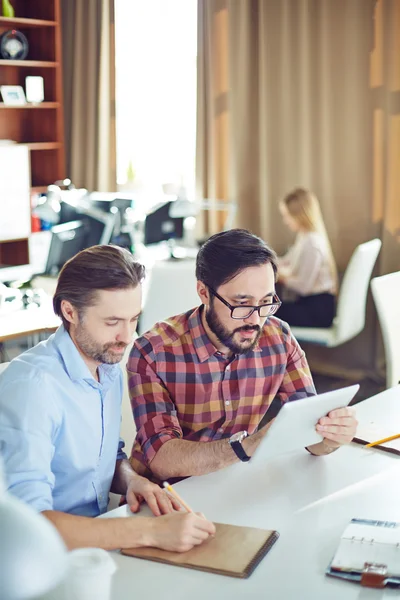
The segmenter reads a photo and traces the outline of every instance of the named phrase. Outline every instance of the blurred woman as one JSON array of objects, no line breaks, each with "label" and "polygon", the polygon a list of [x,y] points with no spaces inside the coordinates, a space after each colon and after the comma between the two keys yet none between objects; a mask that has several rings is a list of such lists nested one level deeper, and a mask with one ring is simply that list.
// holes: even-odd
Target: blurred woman
[{"label": "blurred woman", "polygon": [[[280,202],[279,207],[285,225],[292,231],[296,233],[295,243],[284,256],[279,258],[278,267],[278,280],[282,287],[283,304],[277,313],[278,317],[294,326],[315,327],[329,327],[334,319],[337,290],[337,271],[332,251],[323,220],[318,200],[314,194],[307,189],[297,188],[291,192]],[[285,295],[295,297],[291,300],[285,301]]]}]

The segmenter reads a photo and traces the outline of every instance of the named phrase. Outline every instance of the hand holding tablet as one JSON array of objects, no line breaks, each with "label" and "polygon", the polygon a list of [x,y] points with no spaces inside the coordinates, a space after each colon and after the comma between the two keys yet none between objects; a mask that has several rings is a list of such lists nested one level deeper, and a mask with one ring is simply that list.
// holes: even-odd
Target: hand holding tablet
[{"label": "hand holding tablet", "polygon": [[[252,458],[252,462],[267,459],[277,455],[307,447],[320,442],[324,439],[336,439],[340,443],[346,443],[350,441],[347,437],[344,424],[349,419],[348,412],[340,410],[349,404],[359,389],[359,384],[317,395],[284,404],[262,440]],[[330,417],[326,416],[333,411]]]}]

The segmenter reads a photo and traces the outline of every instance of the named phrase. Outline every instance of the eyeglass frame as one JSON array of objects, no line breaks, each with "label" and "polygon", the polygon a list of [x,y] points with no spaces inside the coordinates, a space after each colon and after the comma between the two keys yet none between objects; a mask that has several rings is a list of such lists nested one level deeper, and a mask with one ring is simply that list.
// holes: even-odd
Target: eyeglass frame
[{"label": "eyeglass frame", "polygon": [[[237,306],[233,306],[217,293],[214,289],[209,286],[207,286],[212,295],[218,299],[226,306],[230,309],[231,313],[231,318],[237,320],[242,320],[247,319],[251,317],[256,310],[260,318],[266,318],[275,314],[282,304],[282,302],[276,293],[274,294],[273,299],[277,299],[279,301],[268,304],[264,304],[256,306],[248,306],[249,309],[251,309],[248,315],[243,317],[237,317],[233,316],[233,313],[236,308],[247,308],[247,305]],[[274,307],[273,312],[265,316],[261,316],[260,311],[264,306]]]}]

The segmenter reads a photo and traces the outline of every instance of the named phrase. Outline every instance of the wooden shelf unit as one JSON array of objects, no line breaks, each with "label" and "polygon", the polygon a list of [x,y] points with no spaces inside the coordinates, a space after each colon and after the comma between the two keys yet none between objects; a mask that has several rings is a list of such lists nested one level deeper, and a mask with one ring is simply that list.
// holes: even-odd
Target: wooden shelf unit
[{"label": "wooden shelf unit", "polygon": [[[0,60],[0,85],[20,85],[25,89],[25,77],[31,75],[43,76],[45,100],[43,103],[18,106],[7,106],[0,102],[0,139],[6,139],[28,145],[30,151],[31,185],[31,194],[46,192],[47,185],[66,177],[65,167],[62,81],[61,30],[61,13],[60,0],[11,0],[16,16],[12,18],[0,16],[0,34],[11,29],[17,29],[25,35],[29,44],[29,52],[26,60]],[[29,237],[21,239],[9,240],[0,239],[0,264],[15,265],[29,263]],[[1,197],[0,199],[0,219],[1,217]]]},{"label": "wooden shelf unit", "polygon": [[4,103],[0,103],[0,109],[13,110],[39,109],[59,108],[61,103],[55,102],[44,102],[39,103],[35,104],[36,103],[28,103],[24,105],[18,106],[13,106],[5,105]]},{"label": "wooden shelf unit", "polygon": [[22,18],[14,17],[12,18],[8,17],[0,16],[0,26],[7,26],[7,28],[16,28],[14,29],[23,28],[41,27],[48,26],[54,27],[58,24],[56,21],[40,19],[28,18]]},{"label": "wooden shelf unit", "polygon": [[33,67],[50,68],[54,68],[59,67],[59,63],[54,61],[34,60],[6,60],[2,59],[0,62],[0,67],[16,67],[20,68]]}]

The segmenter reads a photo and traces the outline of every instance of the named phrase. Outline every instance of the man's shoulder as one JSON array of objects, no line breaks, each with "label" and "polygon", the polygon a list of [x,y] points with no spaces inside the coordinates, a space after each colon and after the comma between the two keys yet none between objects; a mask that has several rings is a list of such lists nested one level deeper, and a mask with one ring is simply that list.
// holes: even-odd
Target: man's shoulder
[{"label": "man's shoulder", "polygon": [[261,343],[268,344],[272,337],[282,338],[282,341],[286,341],[292,337],[292,334],[289,325],[284,321],[275,316],[270,316],[267,320],[263,328],[263,332],[260,338]]},{"label": "man's shoulder", "polygon": [[267,322],[265,324],[259,340],[259,347],[269,354],[274,347],[278,353],[290,354],[298,345],[292,333],[289,325],[284,321],[274,316],[268,318]]},{"label": "man's shoulder", "polygon": [[189,312],[173,316],[163,321],[159,322],[150,330],[137,338],[133,347],[146,352],[151,349],[154,353],[165,350],[166,347],[178,346],[184,343],[190,333],[190,329],[189,320],[194,310],[187,311]]},{"label": "man's shoulder", "polygon": [[12,360],[0,376],[0,388],[11,383],[17,385],[23,385],[27,387],[34,385],[40,386],[51,380],[59,380],[62,370],[62,364],[60,358],[49,344],[42,343],[24,352]]}]

